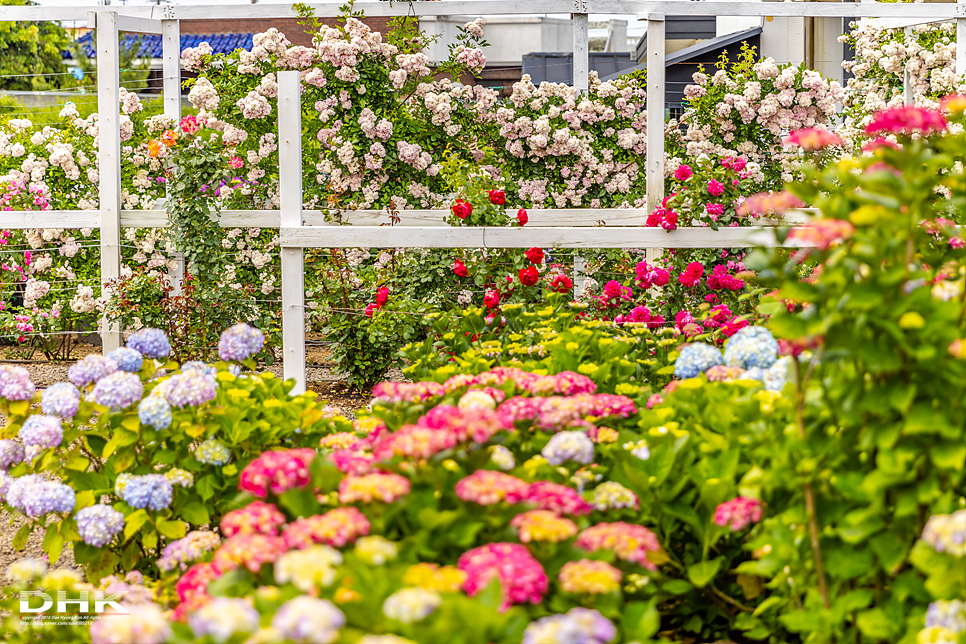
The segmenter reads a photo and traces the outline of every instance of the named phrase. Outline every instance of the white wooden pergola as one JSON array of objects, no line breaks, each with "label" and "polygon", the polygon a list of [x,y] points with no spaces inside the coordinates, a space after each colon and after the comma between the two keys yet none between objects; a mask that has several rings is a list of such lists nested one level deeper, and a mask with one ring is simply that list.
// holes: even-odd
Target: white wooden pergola
[{"label": "white wooden pergola", "polygon": [[[295,379],[294,394],[305,390],[304,277],[303,249],[344,247],[527,248],[719,248],[777,244],[773,230],[767,227],[711,229],[681,227],[671,233],[643,226],[646,215],[664,199],[664,128],[647,129],[646,176],[647,208],[624,210],[529,210],[530,224],[524,228],[477,227],[452,229],[442,221],[441,211],[401,211],[399,223],[389,227],[390,215],[379,211],[352,211],[344,217],[352,226],[331,225],[319,211],[302,210],[302,159],[298,71],[279,72],[278,116],[280,172],[280,206],[279,210],[223,211],[219,222],[225,227],[280,228],[284,377]],[[2,228],[100,228],[102,284],[121,275],[121,227],[165,227],[168,223],[164,210],[122,211],[119,118],[119,31],[162,34],[164,113],[177,120],[181,118],[180,20],[299,17],[289,5],[207,5],[209,6],[83,7],[0,6],[0,21],[81,20],[96,30],[99,131],[99,211],[6,211],[0,217]],[[927,22],[957,22],[957,73],[966,71],[966,0],[955,3],[891,4],[872,2],[694,2],[686,0],[448,0],[415,2],[361,1],[353,6],[371,16],[440,15],[571,14],[574,26],[574,77],[577,90],[588,89],[588,14],[634,14],[647,23],[647,123],[663,123],[665,101],[665,15],[860,18],[881,20],[882,27],[906,27]],[[121,345],[121,329],[105,322],[102,347],[106,353]],[[319,18],[339,16],[342,1],[309,3]],[[906,99],[912,99],[907,75]]]}]

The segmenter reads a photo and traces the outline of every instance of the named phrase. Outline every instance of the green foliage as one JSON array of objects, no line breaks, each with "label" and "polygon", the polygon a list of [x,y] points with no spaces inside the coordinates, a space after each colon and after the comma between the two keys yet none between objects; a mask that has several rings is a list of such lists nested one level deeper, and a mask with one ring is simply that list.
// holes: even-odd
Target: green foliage
[{"label": "green foliage", "polygon": [[[65,29],[57,23],[48,21],[33,22],[25,21],[0,22],[0,89],[36,91],[62,87],[69,84],[66,67],[61,53],[69,47],[70,39]],[[31,0],[0,0],[0,6],[31,6],[37,4]]]}]

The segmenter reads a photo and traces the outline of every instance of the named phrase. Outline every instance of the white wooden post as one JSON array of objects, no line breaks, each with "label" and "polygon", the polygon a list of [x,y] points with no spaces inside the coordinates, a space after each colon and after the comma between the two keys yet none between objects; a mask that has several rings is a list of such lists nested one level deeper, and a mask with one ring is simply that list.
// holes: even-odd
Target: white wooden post
[{"label": "white wooden post", "polygon": [[[572,13],[573,31],[573,62],[572,66],[574,87],[578,90],[578,93],[584,93],[588,90],[589,60],[588,29],[588,13]],[[586,2],[582,0],[576,0],[579,9],[586,11]]]},{"label": "white wooden post", "polygon": [[[278,73],[278,119],[280,191],[280,227],[302,227],[302,167],[300,73],[296,71],[283,71]],[[281,278],[283,350],[283,378],[296,380],[291,393],[297,395],[305,392],[305,299],[303,251],[301,247],[283,247],[281,249]]]},{"label": "white wooden post", "polygon": [[[180,40],[180,24],[178,19],[162,19],[163,95],[164,114],[173,119],[177,124],[181,119],[181,91]],[[177,251],[171,254],[176,263],[174,270],[169,272],[169,283],[172,289],[172,295],[176,296],[181,294],[184,277],[184,256],[182,252]]]},{"label": "white wooden post", "polygon": [[[646,158],[646,202],[647,212],[651,213],[660,205],[664,198],[665,172],[664,166],[665,80],[665,28],[664,15],[652,13],[648,15],[647,25],[646,84],[647,135]],[[647,248],[646,259],[653,262],[663,253],[661,248]]]},{"label": "white wooden post", "polygon": [[[96,51],[99,123],[98,132],[98,151],[101,272],[102,296],[106,294],[106,282],[120,277],[121,256],[120,247],[121,176],[120,153],[119,104],[120,72],[117,12],[96,12]],[[105,316],[102,321],[102,349],[105,354],[121,346],[122,342],[120,325],[116,322],[109,322]]]},{"label": "white wooden post", "polygon": [[[589,19],[586,0],[575,0],[575,8],[585,13],[572,13],[573,35],[573,57],[572,61],[573,85],[578,94],[586,94],[589,88]],[[586,264],[585,259],[575,253],[574,258],[574,297],[578,298],[583,293],[585,280],[583,273]]]},{"label": "white wooden post", "polygon": [[[907,62],[904,70],[903,81],[903,89],[904,105],[914,106],[915,102],[915,92]],[[913,31],[913,27],[908,26],[904,28],[905,42],[908,46],[909,41],[914,37]]]},{"label": "white wooden post", "polygon": [[966,0],[958,0],[958,5],[960,18],[957,19],[956,60],[956,71],[961,83],[966,79]]}]

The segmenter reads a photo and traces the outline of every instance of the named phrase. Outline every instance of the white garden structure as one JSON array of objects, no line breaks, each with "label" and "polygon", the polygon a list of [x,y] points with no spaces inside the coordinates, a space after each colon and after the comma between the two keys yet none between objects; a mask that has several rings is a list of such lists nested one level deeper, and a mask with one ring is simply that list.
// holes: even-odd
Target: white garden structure
[{"label": "white garden structure", "polygon": [[[664,198],[664,128],[649,128],[646,136],[647,208],[626,210],[529,210],[530,223],[526,228],[448,227],[439,211],[401,211],[393,227],[388,212],[358,211],[343,214],[350,227],[327,223],[321,212],[302,210],[301,125],[298,71],[279,72],[278,117],[279,122],[280,210],[223,211],[219,222],[226,227],[280,228],[284,377],[295,379],[294,394],[305,390],[304,281],[303,248],[368,247],[384,248],[428,247],[445,248],[717,248],[777,244],[770,228],[679,228],[672,232],[642,226],[647,214]],[[180,120],[180,20],[297,17],[288,4],[235,6],[63,7],[0,6],[0,21],[81,20],[96,29],[99,130],[99,211],[4,211],[0,225],[5,228],[100,228],[102,283],[120,276],[121,227],[166,227],[168,215],[162,210],[130,211],[121,210],[119,103],[119,31],[162,34],[165,114]],[[902,27],[931,22],[957,21],[957,73],[966,69],[966,0],[955,3],[891,4],[872,2],[718,2],[609,0],[446,0],[415,2],[357,1],[353,8],[371,16],[570,13],[574,24],[574,78],[577,89],[588,89],[588,13],[634,14],[647,23],[647,122],[664,122],[664,15],[766,16],[880,19],[883,27]],[[105,324],[102,338],[105,353],[121,345],[121,329]],[[337,17],[342,2],[309,3],[318,17]],[[907,82],[906,101],[912,99]]]}]

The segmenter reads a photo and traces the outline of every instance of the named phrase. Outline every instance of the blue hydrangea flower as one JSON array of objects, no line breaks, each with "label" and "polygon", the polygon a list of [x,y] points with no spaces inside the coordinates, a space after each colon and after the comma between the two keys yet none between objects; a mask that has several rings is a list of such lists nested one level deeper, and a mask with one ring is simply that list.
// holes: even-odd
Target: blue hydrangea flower
[{"label": "blue hydrangea flower", "polygon": [[0,397],[11,401],[30,400],[36,391],[35,385],[31,381],[29,373],[25,368],[7,365],[0,365]]},{"label": "blue hydrangea flower", "polygon": [[264,345],[264,334],[259,330],[244,323],[240,323],[228,328],[221,334],[218,347],[220,359],[227,361],[239,361],[244,360],[258,353]]},{"label": "blue hydrangea flower", "polygon": [[171,351],[171,346],[167,336],[162,330],[154,328],[144,328],[135,333],[127,342],[128,347],[139,352],[145,357],[152,359],[158,359],[167,357]]},{"label": "blue hydrangea flower", "polygon": [[129,473],[122,473],[117,476],[115,483],[115,494],[123,498],[124,492],[128,483],[136,477]]},{"label": "blue hydrangea flower", "polygon": [[694,378],[713,366],[722,364],[722,356],[720,351],[715,347],[705,343],[693,343],[682,349],[675,363],[675,377],[681,379]]},{"label": "blue hydrangea flower", "polygon": [[172,500],[173,488],[170,482],[166,480],[164,476],[159,474],[151,474],[140,476],[135,476],[127,482],[121,497],[132,507],[136,509],[150,508],[152,510],[159,511],[169,506]]},{"label": "blue hydrangea flower", "polygon": [[152,394],[163,396],[174,407],[183,408],[187,406],[200,406],[215,398],[217,391],[217,385],[214,378],[195,370],[189,370],[184,373],[174,375],[159,384]]},{"label": "blue hydrangea flower", "polygon": [[78,413],[80,401],[80,393],[74,385],[61,381],[45,389],[42,395],[41,407],[44,414],[55,416],[65,420],[70,420]]},{"label": "blue hydrangea flower", "polygon": [[102,547],[108,544],[114,536],[123,530],[124,524],[124,515],[107,505],[99,504],[84,508],[77,512],[76,519],[78,531],[84,543],[97,547]]},{"label": "blue hydrangea flower", "polygon": [[27,516],[33,518],[53,512],[66,513],[73,509],[75,502],[75,494],[72,488],[57,480],[46,480],[38,475],[27,475],[16,479],[11,483],[7,492],[7,503]]},{"label": "blue hydrangea flower", "polygon": [[540,452],[550,465],[558,466],[569,460],[585,465],[591,463],[594,458],[594,444],[584,431],[563,431],[554,435]]},{"label": "blue hydrangea flower", "polygon": [[787,379],[787,370],[792,358],[786,356],[778,360],[770,367],[766,368],[754,367],[746,371],[742,376],[743,379],[756,380],[762,382],[765,386],[765,390],[780,392],[785,386]]},{"label": "blue hydrangea flower", "polygon": [[102,355],[93,354],[72,365],[68,371],[68,377],[71,382],[78,387],[83,388],[118,370],[118,366],[115,361]]},{"label": "blue hydrangea flower", "polygon": [[107,357],[113,359],[118,365],[121,370],[127,372],[136,373],[140,370],[143,363],[143,355],[138,351],[129,347],[121,347],[107,354]]},{"label": "blue hydrangea flower", "polygon": [[24,460],[24,446],[16,441],[9,439],[2,439],[0,442],[0,470],[6,471],[11,467],[16,465]]},{"label": "blue hydrangea flower", "polygon": [[778,344],[766,327],[752,326],[743,328],[733,335],[727,342],[724,353],[724,360],[727,366],[736,366],[745,369],[756,367],[766,369],[776,362],[779,350]]},{"label": "blue hydrangea flower", "polygon": [[56,447],[62,442],[63,434],[61,420],[55,416],[33,415],[27,418],[20,430],[19,435],[26,447],[36,446],[41,450]]},{"label": "blue hydrangea flower", "polygon": [[92,397],[97,404],[107,407],[115,412],[128,407],[140,400],[143,394],[143,385],[139,377],[134,374],[120,371],[100,379],[95,386],[92,393]]},{"label": "blue hydrangea flower", "polygon": [[141,423],[152,427],[158,430],[165,429],[170,426],[172,419],[171,408],[168,402],[163,398],[153,395],[142,399],[138,407],[138,414]]},{"label": "blue hydrangea flower", "polygon": [[216,439],[208,439],[201,443],[195,451],[195,458],[202,463],[220,466],[228,462],[230,455],[228,448]]}]

